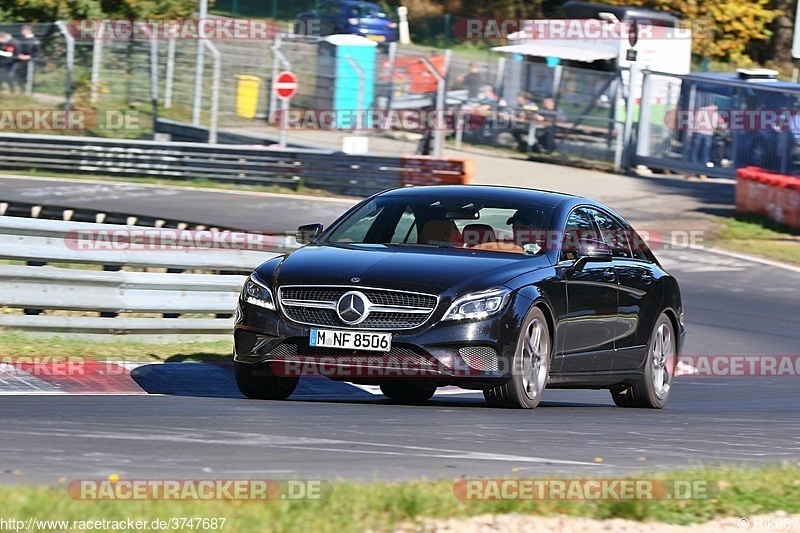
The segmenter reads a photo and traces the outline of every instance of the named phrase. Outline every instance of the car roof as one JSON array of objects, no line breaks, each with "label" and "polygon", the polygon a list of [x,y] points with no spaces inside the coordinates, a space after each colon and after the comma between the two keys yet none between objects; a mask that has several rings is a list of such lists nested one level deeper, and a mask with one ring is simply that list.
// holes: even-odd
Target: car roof
[{"label": "car roof", "polygon": [[545,205],[554,207],[569,199],[570,203],[596,203],[588,199],[569,194],[544,190],[519,187],[484,185],[434,185],[432,186],[418,186],[394,189],[383,192],[380,196],[400,196],[412,198],[423,197],[434,193],[440,197],[462,198],[479,197],[495,200],[526,201],[540,205]]}]

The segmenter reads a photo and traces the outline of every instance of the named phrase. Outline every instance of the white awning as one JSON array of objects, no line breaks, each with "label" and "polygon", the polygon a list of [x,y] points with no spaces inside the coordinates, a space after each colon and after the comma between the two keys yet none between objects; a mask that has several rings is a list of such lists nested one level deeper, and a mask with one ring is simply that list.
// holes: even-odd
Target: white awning
[{"label": "white awning", "polygon": [[518,54],[541,57],[554,57],[565,60],[573,60],[586,62],[613,59],[619,55],[616,51],[602,50],[570,46],[560,44],[540,42],[530,42],[527,43],[493,47],[493,51]]}]

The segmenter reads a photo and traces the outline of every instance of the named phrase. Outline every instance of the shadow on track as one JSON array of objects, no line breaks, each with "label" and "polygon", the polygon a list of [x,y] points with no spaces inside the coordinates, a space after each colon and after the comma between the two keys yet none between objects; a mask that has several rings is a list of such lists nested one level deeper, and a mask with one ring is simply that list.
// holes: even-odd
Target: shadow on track
[{"label": "shadow on track", "polygon": [[[169,362],[162,364],[144,365],[132,370],[130,374],[133,381],[147,393],[180,396],[244,399],[235,382],[232,363],[228,361],[224,362]],[[358,403],[397,405],[380,394],[373,394],[348,383],[334,381],[320,376],[310,376],[301,379],[297,388],[288,401],[315,402]],[[470,394],[446,394],[438,395],[420,408],[431,407],[457,407],[488,408],[480,392],[475,390]],[[542,407],[598,407],[597,403],[588,403],[581,401],[564,401],[554,393],[550,394],[557,397],[542,401]]]}]

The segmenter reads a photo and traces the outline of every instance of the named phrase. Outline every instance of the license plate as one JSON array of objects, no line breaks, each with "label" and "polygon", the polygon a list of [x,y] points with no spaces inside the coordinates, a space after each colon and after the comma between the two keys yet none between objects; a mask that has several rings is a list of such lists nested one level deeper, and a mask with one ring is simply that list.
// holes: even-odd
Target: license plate
[{"label": "license plate", "polygon": [[372,35],[368,34],[364,36],[368,39],[379,42],[384,42],[387,38],[383,35]]},{"label": "license plate", "polygon": [[315,329],[311,329],[309,343],[313,347],[323,347],[371,351],[386,352],[391,350],[391,333],[382,333]]}]

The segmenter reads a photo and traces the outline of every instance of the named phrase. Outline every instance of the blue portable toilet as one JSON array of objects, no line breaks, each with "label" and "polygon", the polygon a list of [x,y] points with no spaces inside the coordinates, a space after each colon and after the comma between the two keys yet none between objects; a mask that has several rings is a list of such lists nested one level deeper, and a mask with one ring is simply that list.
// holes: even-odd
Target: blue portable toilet
[{"label": "blue portable toilet", "polygon": [[[336,128],[351,128],[355,121],[352,111],[372,109],[375,90],[376,62],[376,42],[360,36],[340,34],[328,36],[320,41],[318,56],[316,90],[316,107],[321,110],[329,110],[336,111]],[[363,82],[354,64],[363,72]],[[370,127],[369,121],[365,121],[363,127]]]}]

